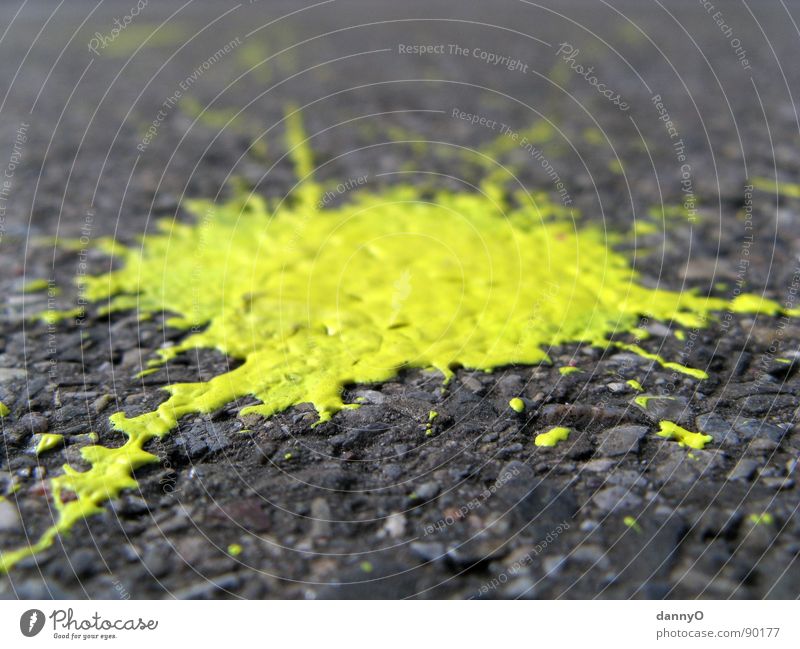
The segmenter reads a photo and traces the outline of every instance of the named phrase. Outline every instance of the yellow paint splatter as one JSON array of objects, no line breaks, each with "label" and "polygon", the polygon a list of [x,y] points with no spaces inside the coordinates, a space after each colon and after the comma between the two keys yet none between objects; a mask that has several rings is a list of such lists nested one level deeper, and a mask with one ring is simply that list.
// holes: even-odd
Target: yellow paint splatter
[{"label": "yellow paint splatter", "polygon": [[428,436],[433,435],[433,422],[440,414],[436,411],[430,411],[428,417],[428,421],[426,425],[425,434]]},{"label": "yellow paint splatter", "polygon": [[652,234],[659,232],[658,226],[650,222],[639,219],[634,222],[633,232],[637,235],[642,236]]},{"label": "yellow paint splatter", "polygon": [[696,432],[691,432],[671,421],[662,420],[660,422],[660,430],[656,435],[678,441],[680,446],[687,446],[691,448],[700,450],[704,449],[705,445],[714,440],[712,436]]},{"label": "yellow paint splatter", "polygon": [[545,447],[554,447],[560,442],[568,440],[570,429],[565,427],[556,427],[545,433],[537,435],[534,442],[536,446]]},{"label": "yellow paint splatter", "polygon": [[[160,362],[200,348],[215,349],[242,361],[238,367],[206,381],[165,385],[166,400],[154,410],[131,418],[119,411],[109,418],[126,442],[113,448],[93,444],[80,450],[90,469],[80,472],[69,466],[48,482],[58,517],[34,545],[0,555],[0,571],[45,548],[77,521],[101,511],[104,502],[137,485],[132,472],[158,458],[143,449],[149,441],[169,434],[183,416],[214,412],[243,396],[259,400],[239,412],[267,417],[302,403],[312,403],[322,423],[342,409],[359,407],[341,400],[345,384],[376,383],[394,379],[405,368],[438,369],[447,382],[457,367],[487,371],[508,365],[548,363],[547,347],[575,342],[626,350],[697,378],[707,375],[610,337],[635,330],[642,318],[702,328],[714,312],[722,310],[780,312],[777,304],[742,296],[733,302],[688,291],[655,290],[642,284],[626,257],[609,246],[609,236],[602,226],[575,227],[573,211],[553,202],[542,192],[514,194],[512,202],[503,188],[509,178],[488,167],[479,192],[429,192],[409,183],[379,188],[368,185],[347,194],[347,201],[332,208],[320,207],[322,191],[314,176],[314,156],[296,110],[287,119],[287,144],[299,182],[286,200],[268,200],[240,189],[229,202],[187,201],[184,207],[197,218],[195,224],[165,220],[140,243],[98,242],[122,264],[118,271],[81,278],[84,295],[110,311],[137,310],[140,317],[172,312],[168,325],[188,332],[180,343],[160,351]],[[570,431],[560,428],[536,437],[536,444],[555,444]],[[531,130],[530,142],[551,138],[553,128],[542,121]],[[43,320],[54,323],[82,314],[81,309],[43,314]],[[512,150],[519,145],[503,136],[497,150]]]},{"label": "yellow paint splatter", "polygon": [[240,556],[243,550],[241,545],[237,543],[232,543],[227,547],[228,554],[234,557]]},{"label": "yellow paint splatter", "polygon": [[559,368],[559,373],[564,376],[569,375],[575,373],[581,372],[580,368],[573,366],[564,366]]},{"label": "yellow paint splatter", "polygon": [[518,413],[524,412],[526,407],[525,402],[520,398],[515,397],[509,401],[509,405],[511,409]]},{"label": "yellow paint splatter", "polygon": [[10,414],[10,410],[4,403],[0,402],[0,418],[4,418]]},{"label": "yellow paint splatter", "polygon": [[773,515],[767,512],[759,514],[751,514],[747,519],[754,525],[760,525],[765,524],[770,525],[774,523],[774,519]]},{"label": "yellow paint splatter", "polygon": [[639,381],[634,379],[629,379],[631,380],[626,381],[626,384],[633,389],[639,392],[645,391],[642,385]]}]

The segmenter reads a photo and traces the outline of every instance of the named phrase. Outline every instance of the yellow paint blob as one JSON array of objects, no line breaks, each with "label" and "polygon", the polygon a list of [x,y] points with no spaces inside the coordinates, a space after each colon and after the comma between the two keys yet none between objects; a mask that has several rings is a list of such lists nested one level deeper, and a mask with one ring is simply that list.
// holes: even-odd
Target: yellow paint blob
[{"label": "yellow paint blob", "polygon": [[760,514],[752,514],[747,518],[753,525],[772,524],[774,523],[774,519],[773,515],[767,512]]},{"label": "yellow paint blob", "polygon": [[237,543],[233,543],[228,546],[227,550],[229,555],[236,557],[242,553],[243,549],[241,545]]},{"label": "yellow paint blob", "polygon": [[681,446],[687,446],[694,449],[702,450],[705,446],[713,440],[712,436],[696,432],[691,432],[683,428],[674,422],[663,420],[659,422],[660,426],[660,430],[656,435],[678,441]]},{"label": "yellow paint blob", "polygon": [[63,435],[50,433],[41,434],[41,437],[35,449],[36,456],[60,446],[63,442]]},{"label": "yellow paint blob", "polygon": [[10,410],[4,403],[0,402],[0,418],[4,418],[10,414]]},{"label": "yellow paint blob", "polygon": [[564,366],[559,368],[559,373],[564,376],[569,375],[575,373],[581,372],[580,368],[573,366]]},{"label": "yellow paint blob", "polygon": [[642,385],[639,381],[634,379],[629,379],[631,380],[626,381],[626,384],[633,389],[639,392],[645,391]]},{"label": "yellow paint blob", "polygon": [[426,425],[425,434],[429,436],[433,435],[433,422],[440,414],[436,411],[430,411],[428,417],[428,421]]},{"label": "yellow paint blob", "polygon": [[511,409],[518,413],[524,412],[526,407],[525,402],[520,398],[515,397],[509,401],[509,405]]},{"label": "yellow paint blob", "polygon": [[565,427],[556,427],[545,433],[537,435],[534,442],[536,446],[545,447],[554,447],[560,442],[568,440],[570,429]]},{"label": "yellow paint blob", "polygon": [[[165,385],[166,400],[153,411],[129,418],[123,411],[111,415],[112,426],[126,436],[123,445],[83,447],[80,452],[91,468],[81,472],[69,466],[48,482],[58,517],[35,544],[0,555],[0,572],[48,546],[77,521],[101,511],[104,502],[137,485],[132,472],[158,458],[145,449],[147,443],[171,433],[183,416],[213,412],[244,396],[259,401],[239,412],[267,417],[302,403],[312,403],[322,423],[342,409],[359,407],[342,399],[344,385],[391,381],[405,368],[437,369],[446,383],[456,368],[490,371],[507,365],[548,363],[547,347],[572,343],[623,349],[701,379],[706,373],[667,360],[636,345],[609,340],[634,331],[642,318],[702,328],[715,312],[726,309],[774,312],[777,304],[740,298],[733,302],[696,293],[654,289],[642,284],[625,255],[614,250],[602,225],[576,227],[575,213],[541,193],[518,192],[508,201],[508,173],[489,166],[479,191],[435,191],[412,184],[358,187],[333,209],[323,206],[321,185],[314,179],[314,157],[297,112],[287,118],[287,145],[299,181],[288,199],[270,200],[238,190],[229,201],[189,200],[183,206],[196,218],[193,223],[164,220],[139,243],[98,242],[121,266],[111,273],[80,278],[85,296],[109,311],[136,310],[141,318],[170,312],[169,325],[187,331],[183,340],[159,353],[162,362],[201,348],[215,349],[241,361],[240,366],[206,381]],[[552,445],[568,437],[569,429],[559,428],[536,437],[536,445]],[[44,321],[55,323],[82,314],[81,309],[42,314]],[[503,136],[497,150],[513,150],[518,144]],[[550,138],[550,130],[539,125],[530,136]]]}]

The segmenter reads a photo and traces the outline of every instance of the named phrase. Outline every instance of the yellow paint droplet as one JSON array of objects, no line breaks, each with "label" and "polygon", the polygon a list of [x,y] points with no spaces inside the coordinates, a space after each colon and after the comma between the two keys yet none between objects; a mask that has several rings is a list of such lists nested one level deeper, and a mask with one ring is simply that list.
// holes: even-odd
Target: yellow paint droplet
[{"label": "yellow paint droplet", "polygon": [[434,434],[433,427],[433,422],[440,414],[436,411],[430,411],[428,415],[428,421],[425,428],[425,436],[431,436]]},{"label": "yellow paint droplet", "polygon": [[[288,199],[267,199],[233,186],[231,201],[187,200],[183,205],[195,222],[167,219],[135,245],[101,239],[97,246],[119,261],[119,268],[105,274],[79,278],[84,298],[103,305],[101,313],[132,310],[142,317],[172,312],[168,325],[187,331],[181,342],[158,353],[162,363],[200,348],[217,350],[240,361],[234,368],[206,381],[165,385],[168,398],[152,411],[134,417],[118,411],[109,420],[127,439],[117,448],[91,445],[80,450],[90,469],[80,472],[68,466],[48,484],[59,519],[35,543],[0,555],[0,572],[53,544],[55,539],[83,518],[101,512],[103,503],[138,485],[133,472],[159,458],[144,450],[152,440],[169,435],[184,416],[212,413],[246,396],[258,401],[239,412],[267,417],[302,403],[312,403],[322,424],[350,405],[343,402],[343,386],[391,381],[405,368],[439,370],[445,384],[459,367],[482,372],[515,364],[531,365],[548,362],[547,348],[576,342],[628,351],[699,379],[708,377],[701,369],[689,368],[634,345],[612,340],[612,336],[636,330],[642,316],[691,328],[707,326],[714,313],[726,310],[779,313],[780,305],[750,295],[730,301],[693,292],[656,289],[644,285],[625,254],[610,247],[604,224],[575,226],[575,212],[542,192],[508,194],[507,183],[514,175],[496,167],[490,147],[481,151],[496,169],[487,166],[480,192],[436,190],[410,183],[382,186],[371,179],[332,207],[324,205],[322,188],[314,177],[314,156],[298,112],[290,110],[286,120],[287,146],[299,183]],[[525,135],[531,143],[555,137],[554,128],[541,120]],[[40,318],[53,323],[83,314],[83,309],[44,312]],[[569,435],[566,428],[537,436],[537,444],[554,444]],[[507,153],[520,146],[504,135],[494,144]]]},{"label": "yellow paint droplet", "polygon": [[0,417],[5,417],[9,415],[10,414],[10,410],[4,403],[0,402]]},{"label": "yellow paint droplet", "polygon": [[509,405],[511,409],[518,413],[524,412],[526,407],[525,402],[520,398],[515,397],[509,401]]},{"label": "yellow paint droplet", "polygon": [[556,427],[545,433],[537,435],[535,439],[535,445],[542,447],[555,447],[559,442],[566,441],[568,438],[570,433],[570,429],[565,427]]},{"label": "yellow paint droplet", "polygon": [[770,524],[774,524],[774,518],[772,514],[765,512],[761,514],[752,514],[747,518],[751,523],[755,525]]},{"label": "yellow paint droplet", "polygon": [[227,551],[228,549],[228,554],[234,557],[238,556],[242,553],[243,549],[241,545],[236,543],[228,545]]},{"label": "yellow paint droplet", "polygon": [[641,533],[642,529],[634,517],[630,516],[624,516],[623,522],[626,526],[632,529],[637,532]]},{"label": "yellow paint droplet", "polygon": [[63,435],[59,434],[46,433],[41,435],[39,442],[36,447],[35,451],[37,456],[59,446],[63,443]]},{"label": "yellow paint droplet", "polygon": [[641,219],[637,219],[634,224],[633,230],[635,234],[644,236],[645,235],[653,234],[658,232],[660,230],[656,224]]},{"label": "yellow paint droplet", "polygon": [[367,573],[372,573],[374,569],[373,565],[368,561],[364,561],[360,563],[360,568],[362,572]]},{"label": "yellow paint droplet", "polygon": [[57,324],[65,320],[82,317],[86,311],[81,307],[63,310],[57,310],[53,309],[45,311],[39,314],[38,318],[46,324]]},{"label": "yellow paint droplet", "polygon": [[704,449],[705,445],[713,441],[712,436],[696,432],[691,432],[683,428],[674,422],[663,420],[660,423],[660,430],[656,435],[678,441],[681,446],[687,446],[691,448],[700,450]]}]

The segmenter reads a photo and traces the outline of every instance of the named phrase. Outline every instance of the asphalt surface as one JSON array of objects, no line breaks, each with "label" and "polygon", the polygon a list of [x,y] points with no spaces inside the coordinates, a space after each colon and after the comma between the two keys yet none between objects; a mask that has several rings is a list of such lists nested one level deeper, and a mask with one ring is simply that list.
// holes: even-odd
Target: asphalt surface
[{"label": "asphalt surface", "polygon": [[[558,134],[541,147],[586,222],[602,223],[631,257],[645,284],[732,297],[740,289],[792,304],[800,249],[800,192],[747,190],[756,177],[800,183],[797,46],[800,5],[794,2],[722,3],[710,10],[700,2],[362,2],[146,3],[4,3],[0,10],[0,166],[5,184],[0,185],[0,399],[12,412],[2,419],[0,549],[11,549],[39,536],[52,516],[45,481],[66,462],[81,468],[80,449],[94,430],[106,446],[122,442],[107,421],[114,411],[141,412],[164,400],[159,375],[134,378],[161,343],[185,335],[127,312],[104,317],[90,304],[86,321],[49,326],[30,317],[48,306],[46,294],[24,293],[26,281],[53,278],[62,290],[52,304],[69,309],[80,299],[70,278],[109,269],[109,259],[94,247],[102,236],[134,243],[162,215],[188,218],[180,206],[184,198],[226,196],[232,177],[265,195],[283,197],[295,184],[291,164],[283,157],[283,115],[288,105],[301,106],[324,186],[367,175],[372,191],[409,166],[478,182],[480,167],[454,163],[448,144],[476,148],[498,137],[496,129],[457,116],[463,112],[521,130],[547,120]],[[83,522],[47,550],[0,576],[0,596],[30,598],[331,598],[347,597],[558,598],[796,598],[800,593],[797,461],[800,448],[796,362],[800,333],[797,319],[729,314],[682,342],[652,322],[648,349],[709,369],[711,378],[699,382],[627,353],[571,345],[551,350],[556,366],[578,360],[584,372],[561,377],[556,367],[511,367],[491,374],[460,371],[443,396],[431,373],[410,371],[388,384],[348,388],[366,404],[314,429],[311,408],[297,407],[270,419],[241,422],[236,403],[209,417],[188,417],[177,432],[150,448],[161,460],[136,472],[140,487]],[[172,380],[196,380],[223,372],[233,361],[212,350],[171,363]],[[692,452],[654,436],[655,422],[666,417],[716,438],[706,449]],[[568,447],[534,447],[533,435],[556,424],[577,431]],[[666,230],[630,232],[652,207],[678,211]],[[528,188],[555,191],[541,165],[524,165],[519,178]],[[36,458],[32,446],[41,432],[64,433],[67,446]],[[624,381],[647,375],[650,406],[636,407]],[[437,434],[421,441],[420,418],[437,409]],[[508,398],[523,394],[532,406],[521,417],[507,409]],[[78,239],[73,247],[54,247],[53,236]],[[499,159],[519,162],[521,152],[512,148]],[[436,142],[422,148],[397,141],[410,139]]]}]

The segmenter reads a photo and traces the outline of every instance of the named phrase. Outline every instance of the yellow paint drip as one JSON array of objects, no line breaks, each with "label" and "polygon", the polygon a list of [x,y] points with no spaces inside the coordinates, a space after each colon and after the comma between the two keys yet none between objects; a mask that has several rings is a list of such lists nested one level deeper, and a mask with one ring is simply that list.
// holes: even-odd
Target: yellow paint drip
[{"label": "yellow paint drip", "polygon": [[427,436],[433,435],[433,422],[440,414],[436,411],[430,411],[428,417],[428,422],[426,426],[425,432]]},{"label": "yellow paint drip", "polygon": [[713,440],[712,436],[696,432],[691,432],[683,428],[674,422],[663,420],[660,423],[660,430],[656,435],[678,441],[681,446],[687,446],[694,449],[702,450],[705,446]]},{"label": "yellow paint drip", "polygon": [[41,434],[41,437],[35,449],[36,456],[60,446],[63,442],[63,435],[50,433]]},{"label": "yellow paint drip", "polygon": [[[251,396],[260,402],[240,410],[267,417],[302,403],[312,403],[323,423],[341,409],[359,407],[342,401],[343,386],[392,380],[405,368],[438,369],[446,382],[457,367],[487,371],[509,365],[549,362],[546,348],[573,342],[623,349],[702,379],[706,373],[668,361],[635,345],[610,341],[610,335],[635,331],[642,316],[687,327],[703,327],[713,313],[728,308],[774,312],[773,303],[738,298],[734,301],[643,286],[625,256],[611,248],[602,226],[575,227],[574,214],[541,192],[515,195],[512,204],[503,188],[509,178],[480,160],[486,175],[479,192],[428,191],[410,183],[378,188],[367,185],[349,193],[345,203],[329,209],[320,207],[321,187],[314,179],[314,157],[297,112],[287,119],[287,143],[299,182],[287,200],[268,200],[239,191],[229,202],[187,201],[184,207],[197,218],[195,224],[165,220],[140,243],[129,245],[106,240],[99,244],[120,263],[119,271],[81,278],[86,297],[112,311],[136,309],[140,318],[170,312],[168,324],[188,332],[181,342],[160,352],[162,362],[198,348],[215,349],[241,361],[239,367],[202,382],[165,385],[167,399],[154,410],[131,418],[121,411],[111,416],[112,426],[126,437],[116,449],[93,444],[80,450],[90,469],[81,472],[69,467],[48,482],[58,517],[34,545],[0,555],[0,571],[45,548],[77,521],[100,511],[104,502],[137,485],[132,472],[158,459],[144,448],[152,440],[169,434],[183,416],[214,412],[239,398]],[[552,445],[568,437],[569,429],[557,428],[536,438],[537,445]],[[42,314],[52,324],[83,313],[78,309]],[[498,151],[513,151],[518,145],[505,136],[497,142]],[[552,135],[542,122],[531,132],[539,141]]]},{"label": "yellow paint drip", "polygon": [[534,442],[536,446],[545,447],[554,447],[560,442],[568,440],[570,429],[565,427],[556,427],[545,433],[537,435]]},{"label": "yellow paint drip", "polygon": [[509,401],[509,405],[511,409],[518,413],[524,412],[526,407],[525,402],[520,398],[515,397]]},{"label": "yellow paint drip", "polygon": [[634,530],[635,532],[640,533],[642,532],[642,528],[637,521],[633,516],[624,516],[623,522],[626,526]]}]

